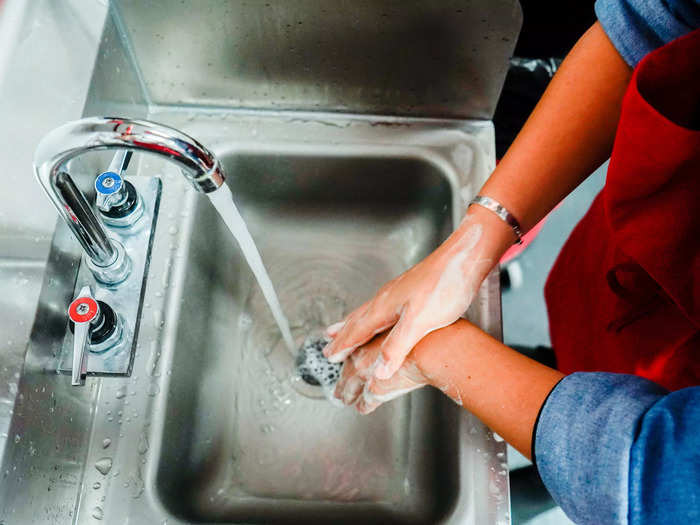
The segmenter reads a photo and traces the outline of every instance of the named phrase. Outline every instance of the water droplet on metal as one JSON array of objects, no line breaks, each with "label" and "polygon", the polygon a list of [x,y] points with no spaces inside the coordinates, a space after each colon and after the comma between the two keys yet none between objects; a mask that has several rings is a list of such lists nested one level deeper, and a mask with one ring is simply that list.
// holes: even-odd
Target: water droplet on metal
[{"label": "water droplet on metal", "polygon": [[101,520],[103,519],[104,513],[101,507],[94,507],[92,511],[92,517],[97,520]]},{"label": "water droplet on metal", "polygon": [[156,383],[152,383],[148,388],[147,392],[149,396],[153,397],[157,395],[160,391],[160,386]]},{"label": "water droplet on metal", "polygon": [[142,433],[139,440],[137,449],[139,454],[144,454],[148,451],[149,447],[149,445],[147,437],[145,433]]},{"label": "water droplet on metal", "polygon": [[95,463],[95,468],[103,475],[107,475],[110,471],[112,467],[113,463],[112,458],[108,457],[104,457],[100,459]]}]

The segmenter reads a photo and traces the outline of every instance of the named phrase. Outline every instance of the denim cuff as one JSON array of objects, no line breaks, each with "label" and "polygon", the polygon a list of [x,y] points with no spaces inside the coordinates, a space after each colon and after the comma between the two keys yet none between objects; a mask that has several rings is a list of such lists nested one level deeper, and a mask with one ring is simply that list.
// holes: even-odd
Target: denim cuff
[{"label": "denim cuff", "polygon": [[580,524],[628,523],[630,453],[640,422],[647,410],[668,392],[656,384],[635,376],[595,372],[591,373],[576,373],[566,377],[553,389],[543,406],[535,430],[534,457],[541,477],[554,499],[572,520]]},{"label": "denim cuff", "polygon": [[648,53],[695,29],[700,23],[700,10],[693,0],[597,0],[594,7],[597,18],[609,39],[628,65],[634,68],[641,59]]},{"label": "denim cuff", "polygon": [[537,470],[536,453],[536,446],[537,430],[542,414],[542,412],[550,397],[558,385],[564,380],[566,376],[556,383],[545,399],[541,407],[534,424],[532,432],[531,443],[531,460]]}]

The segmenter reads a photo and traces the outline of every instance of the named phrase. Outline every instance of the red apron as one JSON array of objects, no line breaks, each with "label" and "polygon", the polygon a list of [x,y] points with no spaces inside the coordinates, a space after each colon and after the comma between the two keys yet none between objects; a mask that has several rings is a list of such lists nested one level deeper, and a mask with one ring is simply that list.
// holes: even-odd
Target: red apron
[{"label": "red apron", "polygon": [[700,377],[700,130],[700,30],[696,30],[647,55],[636,68],[625,96],[605,186],[569,238],[550,273],[545,289],[552,343],[560,370],[565,373],[577,371],[605,371],[634,374],[648,378],[673,390],[698,384]]}]

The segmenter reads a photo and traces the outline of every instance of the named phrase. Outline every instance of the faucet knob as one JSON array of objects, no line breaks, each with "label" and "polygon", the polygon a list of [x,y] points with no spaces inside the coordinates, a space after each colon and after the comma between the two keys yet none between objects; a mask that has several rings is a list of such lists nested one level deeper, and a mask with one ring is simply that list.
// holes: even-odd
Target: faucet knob
[{"label": "faucet knob", "polygon": [[109,212],[113,207],[121,205],[127,197],[127,193],[123,179],[119,173],[111,171],[105,171],[98,176],[95,181],[95,187],[97,194],[97,206],[101,212]]},{"label": "faucet knob", "polygon": [[89,286],[85,286],[81,290],[78,296],[71,304],[69,308],[69,316],[75,325],[74,336],[72,378],[72,385],[77,386],[81,385],[87,373],[87,345],[90,332],[90,326],[92,322],[98,319],[100,311],[99,304],[94,298],[91,290]]},{"label": "faucet knob", "polygon": [[69,318],[73,323],[71,327],[74,334],[73,349],[72,385],[78,386],[83,384],[87,371],[88,351],[97,354],[119,347],[124,340],[125,329],[123,321],[108,304],[95,299],[90,286],[84,286],[69,307]]},{"label": "faucet knob", "polygon": [[133,184],[123,178],[122,173],[128,166],[132,153],[131,151],[123,150],[116,153],[107,171],[100,174],[95,180],[96,204],[103,222],[109,226],[120,227],[128,227],[134,225],[143,214],[144,208],[142,201]]}]

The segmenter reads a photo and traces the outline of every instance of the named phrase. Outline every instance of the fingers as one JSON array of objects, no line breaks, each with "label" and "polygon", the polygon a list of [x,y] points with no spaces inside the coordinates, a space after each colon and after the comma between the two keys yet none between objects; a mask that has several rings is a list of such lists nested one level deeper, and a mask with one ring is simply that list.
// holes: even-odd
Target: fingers
[{"label": "fingers", "polygon": [[365,379],[359,375],[353,364],[352,360],[347,360],[343,366],[341,376],[336,386],[334,393],[334,397],[338,399],[346,405],[351,405],[357,400],[364,387]]},{"label": "fingers", "polygon": [[356,375],[348,380],[342,392],[341,401],[346,405],[351,405],[356,402],[363,391],[365,386],[365,379],[357,375]]},{"label": "fingers", "polygon": [[337,329],[336,334],[331,343],[327,345],[323,352],[330,362],[336,363],[344,360],[356,349],[370,340],[376,335],[395,323],[399,316],[396,311],[376,303],[373,299],[349,315],[342,327],[338,329],[335,325],[329,328]]},{"label": "fingers", "polygon": [[375,369],[379,364],[378,359],[381,355],[381,342],[385,339],[386,335],[381,335],[376,337],[371,341],[358,349],[351,357],[354,367],[361,376],[368,380],[373,374]]},{"label": "fingers", "polygon": [[378,408],[382,404],[379,402],[370,402],[363,397],[356,403],[356,409],[360,414],[365,415],[369,414]]},{"label": "fingers", "polygon": [[422,387],[426,384],[424,380],[417,380],[408,374],[399,373],[393,375],[390,379],[384,380],[379,380],[375,378],[371,378],[365,385],[361,398],[357,401],[356,408],[361,414],[369,414],[382,404]]},{"label": "fingers", "polygon": [[325,332],[326,335],[331,338],[335,338],[340,330],[342,329],[345,324],[345,321],[341,321],[327,327],[327,328]]},{"label": "fingers", "polygon": [[371,403],[383,403],[394,399],[425,385],[425,381],[417,381],[400,373],[387,380],[379,380],[372,378],[367,382],[363,394],[363,398]]},{"label": "fingers", "polygon": [[376,368],[373,375],[380,380],[387,380],[393,376],[399,369],[403,363],[406,357],[423,336],[414,319],[410,312],[407,310],[402,313],[401,317],[387,336],[382,345],[382,361]]},{"label": "fingers", "polygon": [[[355,404],[355,408],[362,414],[368,414],[372,412],[383,403],[425,385],[427,381],[413,362],[409,361],[404,362],[405,355],[400,358],[398,373],[392,373],[387,379],[378,379],[375,372],[379,367],[386,366],[384,359],[386,343],[392,335],[382,334],[361,346],[346,360],[339,380],[334,393],[335,397],[347,405]],[[405,321],[399,321],[394,329],[398,328],[397,333],[402,333]],[[412,350],[410,345],[408,351]]]},{"label": "fingers", "polygon": [[345,362],[342,368],[340,378],[336,384],[334,392],[334,396],[339,399],[342,399],[342,392],[347,384],[348,380],[356,375],[356,371],[351,359]]},{"label": "fingers", "polygon": [[355,348],[347,348],[340,346],[344,344],[343,331],[356,317],[364,315],[364,313],[369,306],[369,301],[352,311],[344,320],[329,326],[326,330],[326,334],[333,340],[322,350],[323,355],[332,362],[344,361],[347,357]]},{"label": "fingers", "polygon": [[380,348],[383,337],[378,337],[361,347],[348,359],[345,362],[341,376],[336,386],[334,396],[348,406],[356,401],[364,389],[366,381],[370,378],[376,361],[381,352]]}]

